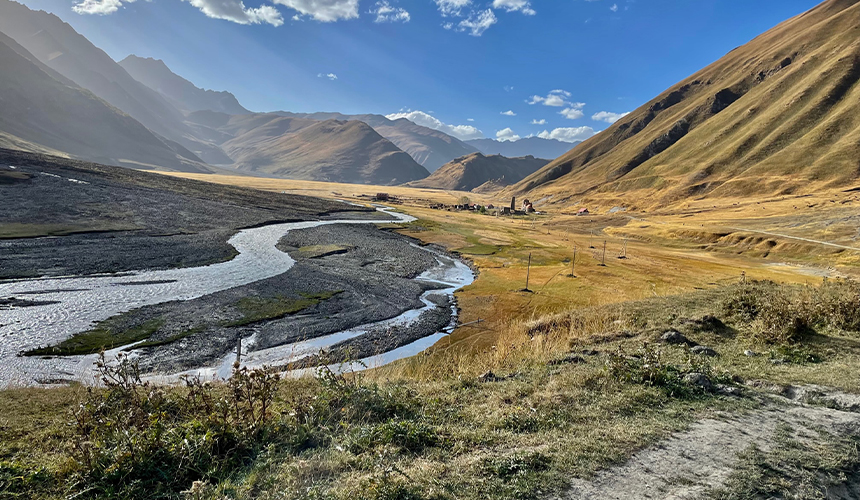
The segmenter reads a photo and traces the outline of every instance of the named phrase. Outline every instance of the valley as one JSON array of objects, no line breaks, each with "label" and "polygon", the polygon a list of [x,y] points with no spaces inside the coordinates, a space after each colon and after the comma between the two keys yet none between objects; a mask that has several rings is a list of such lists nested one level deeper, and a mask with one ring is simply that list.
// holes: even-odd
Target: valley
[{"label": "valley", "polygon": [[725,2],[687,4],[438,0],[424,4],[361,0],[310,2],[168,2],[0,0],[0,499],[229,500],[514,500],[529,499],[850,500],[860,497],[860,123],[860,0]]}]

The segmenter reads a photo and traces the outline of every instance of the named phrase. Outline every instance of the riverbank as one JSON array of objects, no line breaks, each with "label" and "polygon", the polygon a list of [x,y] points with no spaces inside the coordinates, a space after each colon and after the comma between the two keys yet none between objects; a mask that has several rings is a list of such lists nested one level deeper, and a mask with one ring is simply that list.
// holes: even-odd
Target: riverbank
[{"label": "riverbank", "polygon": [[[387,500],[392,498],[435,499],[605,498],[618,489],[634,499],[689,492],[705,499],[725,499],[762,492],[773,497],[821,498],[826,492],[851,492],[860,469],[858,400],[860,355],[856,309],[837,307],[857,302],[857,284],[834,283],[814,288],[748,282],[710,290],[579,310],[533,322],[513,322],[501,334],[496,348],[470,355],[465,364],[451,351],[416,357],[369,372],[322,373],[299,379],[276,380],[270,372],[240,370],[228,385],[191,380],[188,387],[145,386],[132,376],[91,391],[70,387],[55,390],[21,389],[0,392],[0,402],[6,410],[0,432],[0,475],[7,493],[54,500],[78,493],[81,498],[254,498]],[[649,456],[668,461],[677,477],[650,473]],[[830,304],[838,314],[820,314],[807,308],[811,303]],[[767,336],[792,325],[802,325],[782,341]],[[713,464],[716,473],[696,474],[704,463]],[[130,374],[112,368],[105,375]],[[776,315],[785,322],[763,321]],[[809,292],[823,300],[809,302]]]}]

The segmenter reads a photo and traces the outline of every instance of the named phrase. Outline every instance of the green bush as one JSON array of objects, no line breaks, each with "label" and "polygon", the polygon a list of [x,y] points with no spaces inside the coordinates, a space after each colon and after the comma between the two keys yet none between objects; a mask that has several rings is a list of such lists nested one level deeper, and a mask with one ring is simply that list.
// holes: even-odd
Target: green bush
[{"label": "green bush", "polygon": [[362,426],[354,428],[347,438],[347,447],[352,453],[359,454],[379,446],[392,445],[411,452],[418,452],[427,447],[434,446],[440,441],[439,437],[431,426],[419,421],[393,419],[381,424],[368,426]]}]

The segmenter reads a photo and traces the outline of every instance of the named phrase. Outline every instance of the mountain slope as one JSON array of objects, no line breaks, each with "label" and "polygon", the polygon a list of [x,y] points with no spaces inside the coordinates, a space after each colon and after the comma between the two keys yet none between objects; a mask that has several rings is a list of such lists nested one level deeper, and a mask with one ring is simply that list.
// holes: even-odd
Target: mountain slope
[{"label": "mountain slope", "polygon": [[[237,124],[242,118],[253,122],[255,115],[244,116],[224,126],[234,126],[237,132],[247,131],[223,144],[224,149],[235,161],[235,168],[252,172],[294,179],[369,184],[398,184],[427,177],[427,170],[363,122],[329,120],[320,122],[312,120],[278,117],[253,127],[243,123]],[[273,115],[265,115],[257,118],[265,118]]]},{"label": "mountain slope", "polygon": [[543,158],[551,160],[560,157],[569,151],[580,142],[570,143],[560,141],[553,139],[545,139],[538,137],[528,137],[513,141],[500,141],[492,139],[479,139],[464,141],[469,145],[474,147],[486,155],[501,155],[509,157],[533,156],[537,158]]},{"label": "mountain slope", "polygon": [[470,191],[489,182],[496,186],[504,186],[518,182],[547,164],[548,160],[538,159],[531,156],[518,158],[508,158],[499,155],[487,156],[478,152],[454,160],[440,168],[424,179],[407,183],[408,187],[430,188],[465,191]]},{"label": "mountain slope", "polygon": [[431,172],[454,159],[478,151],[475,147],[440,131],[418,125],[406,119],[391,120],[381,115],[370,114],[354,115],[346,115],[338,113],[320,113],[300,114],[285,112],[278,112],[284,116],[306,118],[317,120],[356,120],[364,122],[372,127],[380,134],[405,152]]},{"label": "mountain slope", "polygon": [[172,72],[162,60],[150,58],[142,58],[135,55],[130,55],[118,63],[134,78],[153,90],[157,91],[178,109],[192,112],[196,111],[207,110],[232,114],[247,114],[251,112],[242,107],[234,95],[225,91],[205,90],[197,87],[189,81]]},{"label": "mountain slope", "polygon": [[217,147],[199,140],[183,122],[182,114],[157,93],[134,79],[104,52],[56,16],[43,11],[34,11],[19,3],[9,0],[0,0],[0,31],[12,38],[45,65],[131,116],[155,133],[177,142],[193,151],[206,161],[214,163],[224,163],[230,161]]},{"label": "mountain slope", "polygon": [[856,0],[828,0],[806,13],[786,21],[680,83],[515,186],[512,192],[553,195],[552,203],[567,203],[584,199],[603,200],[639,206],[671,203],[691,197],[716,197],[787,194],[854,185],[860,169],[860,46],[860,3]]},{"label": "mountain slope", "polygon": [[62,83],[49,76],[23,49],[5,35],[0,33],[0,126],[0,146],[39,152],[65,153],[84,159],[139,168],[157,168],[206,173],[206,168],[189,153],[183,158],[140,123],[112,107],[85,90]]}]

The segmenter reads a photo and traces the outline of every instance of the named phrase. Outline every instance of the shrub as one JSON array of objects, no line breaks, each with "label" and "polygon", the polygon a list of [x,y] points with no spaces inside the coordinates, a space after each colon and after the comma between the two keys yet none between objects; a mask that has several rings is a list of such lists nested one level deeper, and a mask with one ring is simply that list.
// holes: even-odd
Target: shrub
[{"label": "shrub", "polygon": [[221,480],[246,465],[278,429],[271,410],[279,376],[263,370],[234,369],[234,374],[226,387],[201,382],[198,378],[187,378],[185,391],[169,390],[142,382],[137,364],[122,354],[116,364],[108,364],[103,354],[97,366],[105,390],[89,389],[87,397],[74,414],[75,441],[74,445],[75,457],[81,465],[79,482],[87,484],[84,496],[130,498],[172,498],[198,481]]},{"label": "shrub", "polygon": [[431,426],[419,421],[393,419],[381,424],[354,428],[347,439],[347,448],[353,453],[358,454],[378,446],[393,445],[412,452],[418,452],[427,447],[436,445],[439,441],[439,437]]},{"label": "shrub", "polygon": [[485,458],[482,463],[485,474],[497,477],[505,480],[509,480],[515,477],[537,472],[548,470],[551,464],[551,459],[547,456],[539,452],[534,452],[523,454],[514,454],[509,456]]}]

